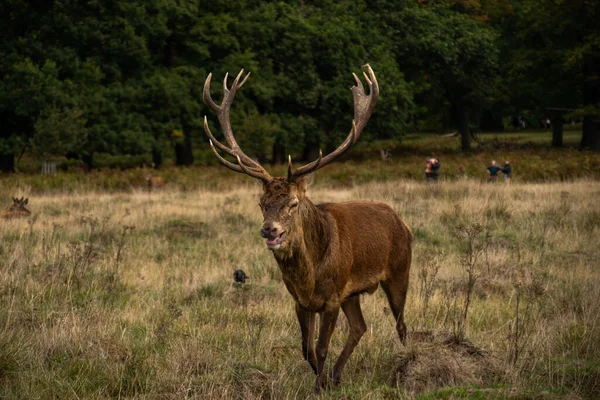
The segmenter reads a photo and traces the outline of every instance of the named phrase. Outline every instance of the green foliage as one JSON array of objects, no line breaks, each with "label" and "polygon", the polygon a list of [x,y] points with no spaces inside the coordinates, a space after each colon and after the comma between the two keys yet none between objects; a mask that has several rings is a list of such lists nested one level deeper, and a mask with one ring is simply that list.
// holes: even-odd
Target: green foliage
[{"label": "green foliage", "polygon": [[[410,80],[415,81],[419,99],[427,105],[419,112],[430,118],[438,113],[439,122],[432,126],[457,126],[461,131],[467,128],[468,121],[467,112],[477,110],[483,104],[492,100],[498,87],[497,76],[499,69],[498,33],[491,27],[465,14],[455,12],[444,6],[436,7],[417,7],[407,8],[396,16],[395,23],[399,39],[394,48],[397,59],[409,73]],[[440,112],[446,116],[439,116]]]},{"label": "green foliage", "polygon": [[[193,145],[206,147],[201,118],[208,113],[202,101],[202,84],[208,72],[214,72],[214,93],[221,93],[217,83],[228,72],[235,75],[242,67],[254,74],[233,104],[231,124],[248,154],[263,161],[281,158],[277,151],[302,159],[320,146],[326,153],[339,145],[350,131],[353,105],[348,89],[353,83],[351,72],[360,73],[360,66],[370,62],[377,75],[382,90],[378,106],[361,140],[398,139],[409,129],[446,129],[465,121],[477,127],[483,112],[491,113],[501,128],[501,116],[525,114],[534,123],[544,116],[546,107],[555,106],[577,110],[570,115],[575,118],[597,115],[598,100],[581,100],[587,83],[595,76],[590,68],[598,58],[600,38],[595,23],[599,12],[597,2],[510,1],[442,0],[415,3],[406,1],[306,2],[215,1],[209,4],[195,0],[85,2],[76,0],[59,0],[41,3],[10,0],[0,4],[0,155],[19,155],[30,150],[39,158],[66,153],[90,156],[98,152],[116,155],[169,154],[174,144],[190,152]],[[173,129],[185,134],[178,142],[170,137]]]},{"label": "green foliage", "polygon": [[86,121],[83,117],[83,113],[79,110],[73,109],[63,109],[49,108],[44,110],[34,125],[34,134],[31,140],[32,148],[33,152],[41,155],[56,154],[65,154],[70,151],[76,151],[80,150],[80,144],[87,140],[87,131],[85,128]]}]

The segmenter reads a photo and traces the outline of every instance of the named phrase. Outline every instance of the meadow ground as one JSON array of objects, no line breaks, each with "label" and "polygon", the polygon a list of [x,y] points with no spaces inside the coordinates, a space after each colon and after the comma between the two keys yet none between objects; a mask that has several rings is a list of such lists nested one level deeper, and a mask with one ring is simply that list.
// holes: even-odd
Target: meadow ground
[{"label": "meadow ground", "polygon": [[[424,180],[425,159],[435,156],[441,160],[441,179],[452,181],[468,179],[483,182],[488,178],[486,168],[494,159],[502,166],[505,160],[511,160],[514,181],[534,183],[589,179],[600,181],[600,153],[577,150],[582,133],[568,130],[564,136],[565,147],[551,149],[551,132],[538,132],[487,133],[478,135],[478,142],[473,142],[473,151],[468,153],[460,152],[460,138],[426,133],[408,134],[400,142],[391,140],[370,142],[358,142],[351,151],[336,162],[319,171],[318,176],[319,185],[330,187],[347,187],[375,182],[393,182],[399,180]],[[40,163],[26,154],[18,164],[19,174],[0,175],[0,194],[6,194],[0,201],[9,201],[9,196],[18,192],[32,194],[53,192],[62,193],[77,193],[89,191],[118,192],[145,189],[147,183],[145,178],[151,170],[139,166],[152,164],[150,155],[128,156],[113,156],[102,154],[96,155],[96,166],[91,173],[80,172],[64,158],[56,158],[59,170],[67,169],[54,177],[40,176]],[[230,190],[246,183],[248,178],[239,174],[234,174],[221,166],[207,144],[200,142],[194,152],[196,162],[193,167],[179,168],[173,166],[173,160],[167,157],[169,149],[165,149],[165,163],[160,170],[152,171],[153,175],[163,178],[167,186],[174,190]],[[271,166],[267,169],[274,175],[285,176],[287,165]],[[389,150],[390,157],[382,162],[380,150]]]},{"label": "meadow ground", "polygon": [[[246,179],[219,190],[169,188],[151,193],[129,189],[127,193],[73,190],[70,194],[49,192],[31,196],[31,219],[0,221],[0,398],[272,398],[313,398],[314,375],[301,357],[300,338],[292,301],[280,279],[280,272],[259,235],[261,217],[257,203],[260,187]],[[458,179],[433,185],[403,180],[336,186],[330,179],[309,189],[312,201],[379,200],[392,205],[413,230],[415,240],[406,318],[410,333],[407,347],[400,345],[383,292],[360,297],[368,330],[347,365],[341,386],[321,396],[337,398],[597,398],[600,394],[600,231],[599,184],[597,180],[545,183],[484,184],[473,179]],[[332,366],[344,343],[347,325],[341,315],[330,349],[327,365]],[[232,273],[241,267],[252,279],[242,287],[232,285]],[[31,187],[13,180],[9,195],[31,194]]]}]

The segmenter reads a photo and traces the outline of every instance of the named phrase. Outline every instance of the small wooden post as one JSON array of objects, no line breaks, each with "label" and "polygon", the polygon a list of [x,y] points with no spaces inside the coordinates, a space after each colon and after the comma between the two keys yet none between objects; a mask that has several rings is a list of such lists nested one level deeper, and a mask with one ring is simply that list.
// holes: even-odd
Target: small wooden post
[{"label": "small wooden post", "polygon": [[55,175],[56,173],[56,162],[51,162],[45,161],[42,163],[42,167],[41,171],[42,175]]}]

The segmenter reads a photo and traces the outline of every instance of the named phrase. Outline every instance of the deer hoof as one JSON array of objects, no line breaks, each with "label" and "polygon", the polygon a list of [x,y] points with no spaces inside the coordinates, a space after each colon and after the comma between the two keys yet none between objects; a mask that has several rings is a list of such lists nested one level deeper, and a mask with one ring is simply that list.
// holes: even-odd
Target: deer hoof
[{"label": "deer hoof", "polygon": [[333,371],[331,374],[329,382],[329,386],[332,387],[336,387],[340,385],[341,381],[341,373],[339,372]]},{"label": "deer hoof", "polygon": [[316,378],[315,389],[315,394],[320,394],[322,390],[327,388],[329,385],[328,379],[326,374],[321,374]]}]

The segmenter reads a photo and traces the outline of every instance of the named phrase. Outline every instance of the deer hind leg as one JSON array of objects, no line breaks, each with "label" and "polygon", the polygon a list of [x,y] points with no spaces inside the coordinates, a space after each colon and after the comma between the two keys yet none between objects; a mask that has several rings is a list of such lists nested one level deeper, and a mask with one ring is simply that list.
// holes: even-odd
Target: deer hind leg
[{"label": "deer hind leg", "polygon": [[315,392],[319,393],[321,389],[327,387],[327,375],[325,372],[325,362],[331,337],[335,327],[339,312],[339,308],[333,311],[325,311],[320,314],[320,328],[316,351],[317,359],[317,376],[315,386]]},{"label": "deer hind leg", "polygon": [[408,279],[399,279],[395,280],[388,280],[381,283],[381,285],[388,299],[390,307],[394,316],[396,323],[396,328],[401,342],[404,346],[406,342],[407,329],[404,320],[404,310],[406,297],[408,286]]},{"label": "deer hind leg", "polygon": [[344,313],[348,321],[349,329],[349,333],[344,347],[336,363],[335,364],[331,378],[334,385],[336,385],[340,383],[343,370],[347,361],[367,329],[360,306],[360,299],[358,294],[347,299],[341,306]]},{"label": "deer hind leg", "polygon": [[317,359],[315,351],[314,335],[315,329],[315,313],[308,310],[298,303],[296,303],[296,313],[300,325],[302,336],[302,353],[305,360],[309,363],[315,374],[317,374]]}]

